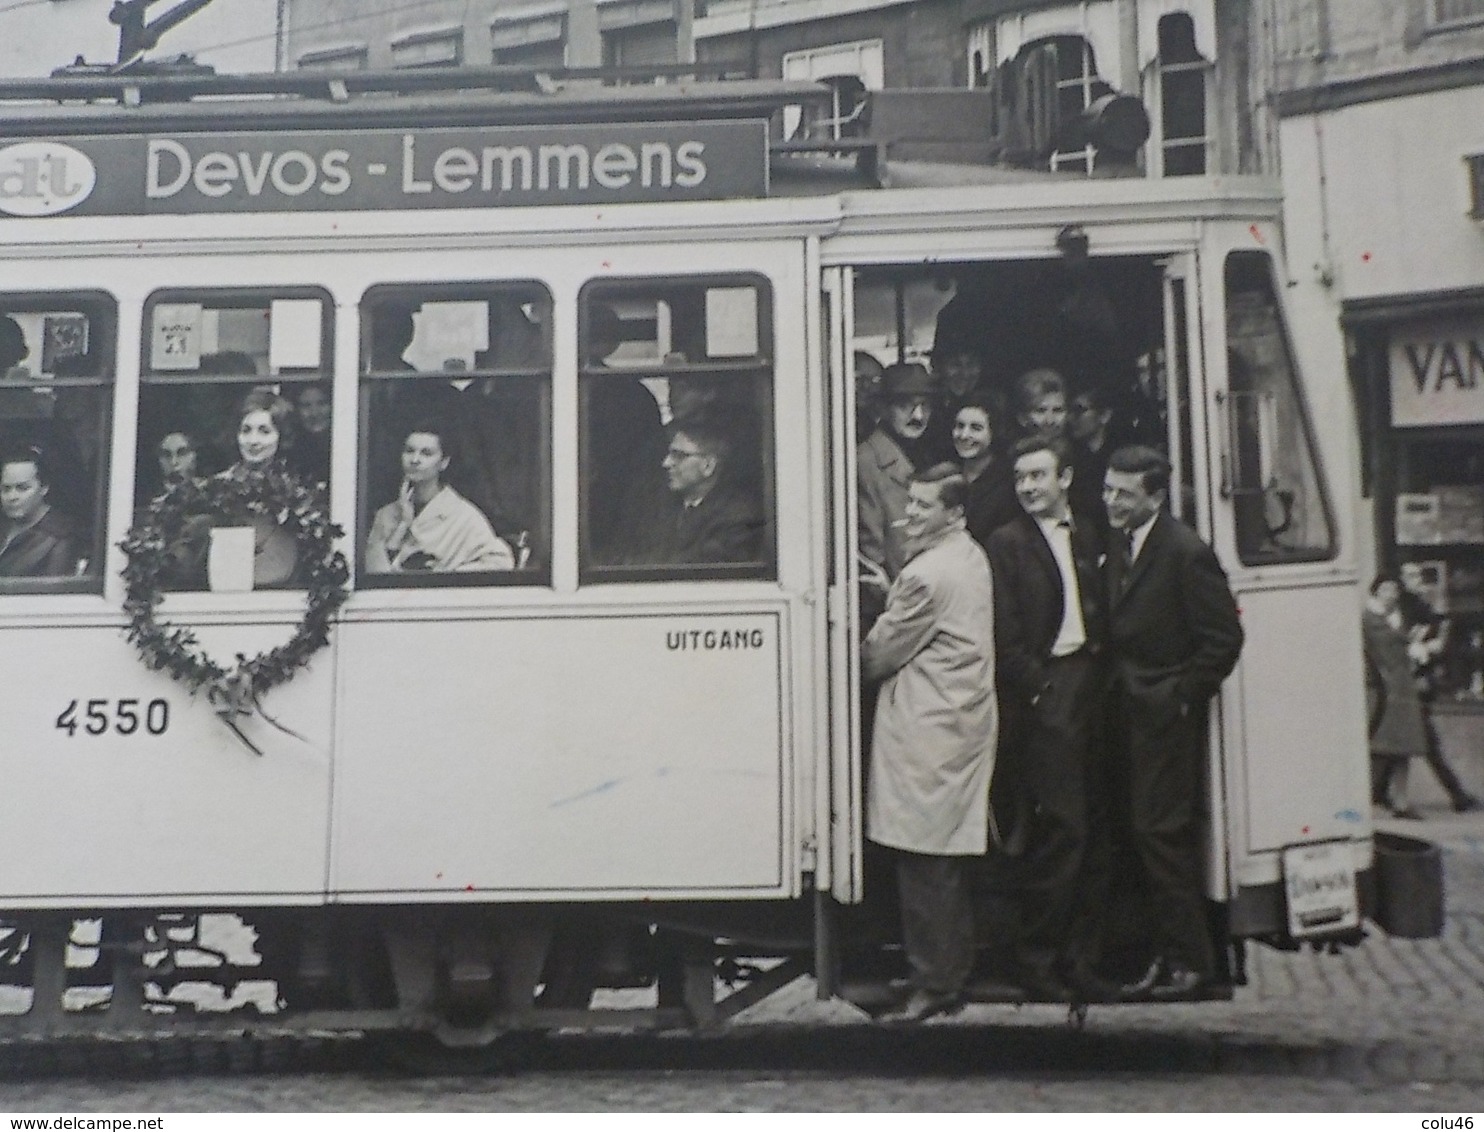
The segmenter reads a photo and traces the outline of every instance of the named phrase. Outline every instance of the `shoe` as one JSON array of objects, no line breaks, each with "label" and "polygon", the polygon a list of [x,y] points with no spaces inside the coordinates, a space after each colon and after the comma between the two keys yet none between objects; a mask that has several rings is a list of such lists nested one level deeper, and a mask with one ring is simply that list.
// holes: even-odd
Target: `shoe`
[{"label": "shoe", "polygon": [[1470,794],[1463,794],[1453,801],[1453,809],[1459,813],[1477,812],[1484,808],[1484,801]]},{"label": "shoe", "polygon": [[905,1004],[898,1009],[881,1015],[878,1020],[888,1025],[909,1025],[922,1023],[930,1018],[954,1012],[962,1006],[961,995],[950,992],[932,992],[920,989],[912,992]]},{"label": "shoe", "polygon": [[1419,821],[1423,820],[1422,815],[1417,811],[1410,807],[1399,809],[1393,809],[1389,812],[1393,818],[1400,820]]},{"label": "shoe", "polygon": [[1067,981],[1074,1002],[1085,1004],[1113,1002],[1119,1000],[1122,995],[1122,988],[1108,980],[1101,977],[1085,966],[1075,966],[1069,971]]},{"label": "shoe", "polygon": [[1163,957],[1156,957],[1151,962],[1144,974],[1137,980],[1119,987],[1119,998],[1123,1001],[1133,1002],[1150,1000],[1153,988],[1160,982],[1165,970],[1165,962]]},{"label": "shoe", "polygon": [[1014,981],[1032,1000],[1054,1002],[1071,1002],[1073,992],[1051,967],[1042,964],[1022,963],[1017,970]]},{"label": "shoe", "polygon": [[1168,965],[1161,978],[1154,984],[1149,993],[1154,1001],[1189,1001],[1199,997],[1208,980],[1206,977],[1176,962]]}]

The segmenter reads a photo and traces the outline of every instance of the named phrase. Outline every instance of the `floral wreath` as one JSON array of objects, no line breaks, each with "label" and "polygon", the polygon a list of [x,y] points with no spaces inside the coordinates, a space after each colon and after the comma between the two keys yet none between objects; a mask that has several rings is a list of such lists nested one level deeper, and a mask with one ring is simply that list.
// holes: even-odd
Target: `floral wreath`
[{"label": "floral wreath", "polygon": [[[151,503],[145,515],[120,544],[129,561],[123,571],[128,640],[137,647],[145,664],[185,684],[193,695],[204,687],[219,715],[255,753],[261,753],[238,729],[235,718],[256,712],[286,731],[260,709],[260,696],[288,680],[328,643],[332,617],[348,598],[348,564],[334,544],[344,531],[329,519],[322,490],[307,486],[280,465],[263,470],[237,470],[201,481],[189,479],[174,483]],[[304,617],[289,642],[251,657],[241,654],[230,669],[207,654],[191,629],[161,623],[155,615],[166,582],[180,576],[184,563],[182,548],[213,525],[247,525],[255,516],[268,517],[295,537],[299,572],[308,590]]]}]

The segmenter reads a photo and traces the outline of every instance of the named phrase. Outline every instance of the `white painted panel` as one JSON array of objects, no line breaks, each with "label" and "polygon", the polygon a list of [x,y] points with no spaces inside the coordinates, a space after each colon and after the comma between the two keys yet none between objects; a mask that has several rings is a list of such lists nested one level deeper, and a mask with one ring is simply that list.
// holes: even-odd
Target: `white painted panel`
[{"label": "white painted panel", "polygon": [[1237,695],[1243,716],[1240,730],[1243,746],[1234,770],[1245,799],[1246,830],[1234,837],[1234,850],[1261,851],[1299,842],[1365,835],[1369,829],[1368,755],[1365,728],[1364,676],[1359,643],[1359,608],[1355,589],[1349,585],[1249,591],[1238,594],[1247,638],[1237,678],[1226,686],[1227,695]]},{"label": "white painted panel", "polygon": [[[326,872],[333,653],[325,650],[290,682],[266,696],[262,704],[294,737],[258,718],[243,729],[263,753],[256,756],[220,721],[203,696],[194,700],[180,683],[144,667],[117,627],[38,627],[0,629],[0,716],[5,722],[0,799],[0,901],[100,903],[149,899],[205,902],[211,898],[322,894]],[[221,659],[273,647],[289,637],[293,623],[247,627],[211,626],[196,629],[206,649]],[[87,700],[106,700],[107,730],[88,735]],[[168,706],[168,725],[161,734],[149,734],[147,706],[158,699]],[[128,735],[117,704],[138,699],[141,724]],[[57,719],[72,700],[79,700],[75,732],[57,727]]]},{"label": "white painted panel", "polygon": [[711,890],[776,890],[785,884],[783,839],[789,782],[784,740],[781,616],[775,613],[723,613],[691,616],[641,615],[482,619],[456,622],[392,621],[343,625],[345,700],[337,762],[332,888],[339,893],[593,893],[674,895]]}]

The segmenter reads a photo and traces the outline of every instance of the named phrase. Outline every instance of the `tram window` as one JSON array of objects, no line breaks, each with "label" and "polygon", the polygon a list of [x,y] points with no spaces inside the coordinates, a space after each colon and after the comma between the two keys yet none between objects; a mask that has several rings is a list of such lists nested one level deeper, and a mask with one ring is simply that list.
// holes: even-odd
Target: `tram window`
[{"label": "tram window", "polygon": [[1274,282],[1271,258],[1264,252],[1232,252],[1225,262],[1229,381],[1226,487],[1234,501],[1238,555],[1246,565],[1328,559],[1336,553],[1333,519],[1323,488],[1319,465]]},{"label": "tram window", "polygon": [[582,578],[587,582],[774,577],[772,419],[773,396],[771,291],[766,281],[750,276],[590,282],[579,299],[581,379]]},{"label": "tram window", "polygon": [[384,586],[545,583],[549,578],[550,518],[550,295],[539,284],[514,282],[375,287],[362,304],[363,443],[361,572],[364,584]]},{"label": "tram window", "polygon": [[[302,286],[270,289],[167,290],[151,295],[144,307],[135,489],[136,516],[175,479],[204,479],[253,462],[252,454],[238,442],[245,411],[266,411],[277,435],[271,459],[307,483],[328,490],[330,474],[332,305],[324,291]],[[299,584],[292,542],[276,530],[262,532],[254,574],[255,588],[293,587]],[[203,518],[182,536],[176,575],[166,581],[170,589],[205,589],[209,523]]]},{"label": "tram window", "polygon": [[100,592],[102,583],[116,308],[112,298],[91,294],[48,295],[0,293],[0,513],[0,593],[37,592]]}]

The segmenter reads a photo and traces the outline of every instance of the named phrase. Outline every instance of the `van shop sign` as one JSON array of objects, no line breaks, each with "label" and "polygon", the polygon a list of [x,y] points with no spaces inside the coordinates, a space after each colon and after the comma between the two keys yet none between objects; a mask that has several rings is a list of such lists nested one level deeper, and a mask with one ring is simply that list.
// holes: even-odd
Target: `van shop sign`
[{"label": "van shop sign", "polygon": [[694,123],[618,124],[328,132],[139,135],[31,140],[0,147],[0,214],[30,217],[58,215],[127,215],[487,207],[729,199],[767,195],[767,123],[749,120]]},{"label": "van shop sign", "polygon": [[1392,336],[1389,361],[1393,424],[1402,427],[1484,423],[1484,313],[1398,326]]}]

